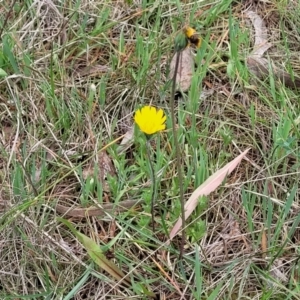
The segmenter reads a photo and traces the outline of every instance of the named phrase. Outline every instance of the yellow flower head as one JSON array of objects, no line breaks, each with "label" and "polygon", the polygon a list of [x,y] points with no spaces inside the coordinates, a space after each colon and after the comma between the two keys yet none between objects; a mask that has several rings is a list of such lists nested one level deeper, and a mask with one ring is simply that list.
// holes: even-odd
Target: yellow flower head
[{"label": "yellow flower head", "polygon": [[190,43],[194,45],[198,48],[200,48],[201,44],[201,40],[197,33],[196,34],[196,30],[188,26],[187,25],[184,29],[184,33],[188,39]]},{"label": "yellow flower head", "polygon": [[187,25],[184,29],[184,32],[187,37],[188,38],[189,38],[195,34],[196,34],[196,30],[188,26]]},{"label": "yellow flower head", "polygon": [[135,123],[138,125],[141,131],[148,135],[150,135],[165,129],[166,125],[165,126],[166,117],[162,109],[156,109],[155,107],[149,106],[145,106],[140,109],[136,111],[134,118]]}]

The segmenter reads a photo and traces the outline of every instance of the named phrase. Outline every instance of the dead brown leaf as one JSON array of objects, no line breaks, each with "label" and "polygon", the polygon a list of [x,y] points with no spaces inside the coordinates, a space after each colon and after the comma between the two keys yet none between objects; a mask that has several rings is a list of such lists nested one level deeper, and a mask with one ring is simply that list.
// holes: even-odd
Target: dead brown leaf
[{"label": "dead brown leaf", "polygon": [[[230,174],[238,165],[241,161],[246,155],[249,149],[247,149],[233,160],[212,175],[194,191],[185,205],[185,219],[187,219],[195,209],[197,206],[199,197],[208,195],[219,187],[222,183],[226,176]],[[182,220],[180,216],[176,223],[172,229],[170,233],[170,239],[171,241],[178,232],[182,225]]]},{"label": "dead brown leaf", "polygon": [[251,21],[255,31],[255,40],[253,52],[252,51],[251,56],[253,56],[262,57],[263,55],[272,45],[271,43],[268,43],[268,36],[267,29],[265,25],[265,23],[261,17],[253,11],[249,11],[245,13],[247,14],[246,15]]},{"label": "dead brown leaf", "polygon": [[83,67],[83,68],[78,67],[74,72],[76,73],[76,78],[79,78],[87,76],[98,76],[111,71],[111,68],[107,66],[103,65],[95,64],[97,65]]},{"label": "dead brown leaf", "polygon": [[79,218],[84,218],[96,216],[99,217],[105,217],[107,213],[111,214],[112,215],[116,215],[122,212],[128,211],[138,204],[142,204],[144,200],[123,200],[125,201],[121,201],[117,204],[113,203],[106,203],[102,205],[102,207],[91,206],[87,208],[86,208],[79,206],[66,206],[59,204],[56,205],[56,210],[59,214],[70,217]]},{"label": "dead brown leaf", "polygon": [[[257,77],[261,79],[266,78],[269,74],[269,68],[270,62],[265,58],[263,58],[264,53],[273,45],[268,42],[268,38],[267,29],[263,20],[260,16],[253,11],[249,11],[245,14],[251,21],[254,28],[255,33],[255,37],[254,48],[252,52],[248,57],[246,61],[249,71]],[[275,76],[281,83],[290,88],[300,87],[300,78],[296,77],[292,78],[289,73],[283,71],[277,67],[271,61],[272,71]]]},{"label": "dead brown leaf", "polygon": [[176,77],[176,89],[183,92],[186,92],[189,88],[191,84],[194,68],[194,59],[193,55],[192,50],[190,47],[186,47],[183,51],[179,52],[176,52],[171,61],[170,66],[170,73],[169,77],[171,80],[174,76],[175,71],[176,67],[177,55],[180,55],[178,69]]},{"label": "dead brown leaf", "polygon": [[263,227],[262,232],[261,243],[262,253],[262,257],[264,258],[266,257],[267,249],[267,238],[266,231]]},{"label": "dead brown leaf", "polygon": [[[285,284],[288,280],[288,278],[285,272],[283,259],[279,258],[276,258],[270,268],[270,274],[274,279],[283,284]],[[273,284],[274,283],[270,282],[270,285],[273,286]]]}]

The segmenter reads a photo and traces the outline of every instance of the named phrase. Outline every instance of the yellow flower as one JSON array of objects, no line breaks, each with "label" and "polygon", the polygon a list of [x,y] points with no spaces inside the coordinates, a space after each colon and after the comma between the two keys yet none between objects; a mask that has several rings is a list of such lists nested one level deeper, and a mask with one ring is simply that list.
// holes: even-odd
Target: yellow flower
[{"label": "yellow flower", "polygon": [[196,34],[196,30],[188,26],[187,25],[184,29],[184,32],[187,37],[188,38],[189,38],[195,34]]},{"label": "yellow flower", "polygon": [[200,48],[201,44],[201,40],[197,33],[196,34],[196,30],[188,26],[187,25],[184,29],[184,33],[188,39],[190,43],[194,45],[198,48]]},{"label": "yellow flower", "polygon": [[166,117],[162,109],[157,109],[154,107],[149,106],[145,106],[140,109],[136,111],[134,118],[135,123],[139,126],[140,130],[146,134],[150,135],[165,129],[166,125],[165,126]]}]

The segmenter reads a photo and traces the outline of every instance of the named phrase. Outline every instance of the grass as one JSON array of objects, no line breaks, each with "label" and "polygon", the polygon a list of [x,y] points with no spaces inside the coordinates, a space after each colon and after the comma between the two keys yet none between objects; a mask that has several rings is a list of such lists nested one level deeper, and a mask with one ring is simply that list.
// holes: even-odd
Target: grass
[{"label": "grass", "polygon": [[[140,1],[87,1],[35,2],[28,0],[12,5],[11,1],[4,0],[0,13],[0,26],[3,30],[0,42],[0,211],[0,299],[149,299],[149,291],[155,293],[158,299],[299,299],[299,146],[299,114],[298,91],[280,84],[271,67],[272,63],[296,77],[299,72],[299,4],[276,0],[249,9],[262,12],[273,48],[268,49],[269,73],[264,80],[255,79],[244,62],[253,48],[254,30],[242,12],[249,7],[235,1]],[[184,24],[191,24],[201,35],[203,42],[195,57],[197,64],[189,92],[176,102],[178,136],[182,153],[184,181],[178,183],[169,107],[170,91],[167,76],[174,47],[174,38]],[[169,233],[180,214],[179,185],[183,184],[185,199],[212,174],[248,147],[252,148],[247,157],[216,192],[200,200],[197,209],[187,221],[187,239],[183,261],[179,259],[180,234],[170,245],[166,244]],[[143,135],[137,131],[127,145],[121,147],[122,136],[131,131],[134,110],[148,103],[164,109],[168,117],[167,130],[154,138],[151,145],[157,192],[154,235],[151,224],[151,177]],[[97,266],[72,232],[57,217],[68,219],[78,231],[94,240],[108,259],[115,263],[130,278],[131,286],[124,286]],[[108,202],[117,203],[125,200],[141,200],[135,208],[101,218],[93,217],[77,218],[59,214],[56,204],[86,208]]]}]

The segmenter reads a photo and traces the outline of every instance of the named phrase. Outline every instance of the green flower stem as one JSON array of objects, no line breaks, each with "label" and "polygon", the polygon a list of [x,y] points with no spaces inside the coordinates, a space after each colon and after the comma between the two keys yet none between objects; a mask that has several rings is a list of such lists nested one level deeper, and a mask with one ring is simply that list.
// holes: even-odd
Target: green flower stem
[{"label": "green flower stem", "polygon": [[151,211],[152,223],[152,227],[153,233],[155,233],[154,214],[154,206],[156,198],[157,190],[156,186],[156,182],[153,164],[151,159],[150,146],[150,139],[147,138],[146,147],[146,148],[150,170],[151,183],[152,187],[151,192]]},{"label": "green flower stem", "polygon": [[176,61],[173,79],[173,83],[172,87],[170,103],[171,110],[172,124],[172,129],[174,140],[175,149],[176,155],[177,170],[178,174],[178,178],[180,193],[181,212],[182,224],[182,238],[180,250],[180,258],[182,258],[184,253],[185,237],[185,213],[184,204],[185,206],[184,200],[183,181],[182,170],[182,166],[181,153],[179,144],[178,139],[176,127],[175,112],[174,103],[176,88],[176,78],[178,70],[179,62],[181,55],[182,47],[180,47],[181,45],[175,48],[179,50],[177,50],[175,56],[176,54]]}]

